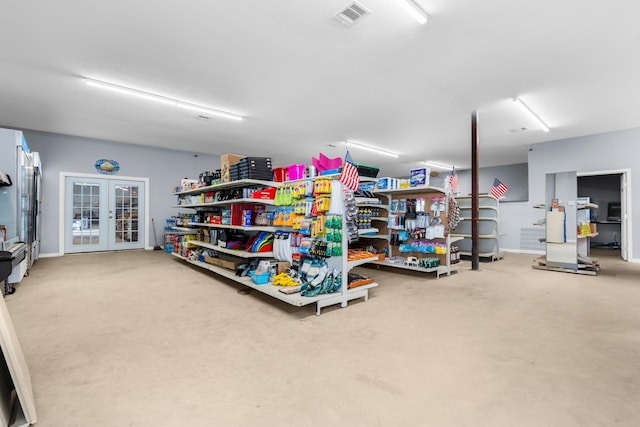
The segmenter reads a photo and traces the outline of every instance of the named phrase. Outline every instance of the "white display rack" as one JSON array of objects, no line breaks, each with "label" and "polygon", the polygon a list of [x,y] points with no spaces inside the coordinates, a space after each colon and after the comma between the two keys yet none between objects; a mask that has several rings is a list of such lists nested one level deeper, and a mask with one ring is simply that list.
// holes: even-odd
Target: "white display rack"
[{"label": "white display rack", "polygon": [[242,258],[273,258],[273,252],[250,252],[242,250],[237,250],[224,248],[213,244],[201,241],[196,240],[192,240],[188,243],[198,246],[214,250],[219,252],[228,254],[236,256]]},{"label": "white display rack", "polygon": [[249,179],[245,179],[241,180],[238,180],[225,183],[221,183],[189,190],[182,191],[171,193],[174,195],[184,195],[197,194],[215,191],[237,188],[261,186],[270,187],[279,187],[283,183],[269,181]]},{"label": "white display rack", "polygon": [[292,227],[280,226],[277,227],[273,226],[260,226],[256,225],[252,226],[222,225],[224,224],[199,223],[193,223],[193,226],[214,228],[223,229],[232,229],[244,231],[261,231],[274,232],[280,230],[291,228]]},{"label": "white display rack", "polygon": [[458,266],[453,266],[448,267],[444,266],[441,266],[429,268],[425,268],[417,266],[412,266],[404,264],[394,263],[387,261],[373,261],[372,263],[376,265],[391,267],[402,269],[426,273],[436,273],[437,278],[444,274],[448,275],[452,271],[458,271]]},{"label": "white display rack", "polygon": [[[329,258],[331,268],[338,268],[342,273],[343,286],[341,291],[328,294],[323,294],[312,297],[305,297],[299,294],[286,294],[280,291],[281,287],[270,284],[259,285],[254,283],[250,278],[236,276],[235,272],[218,266],[199,261],[189,260],[176,253],[172,255],[193,265],[208,270],[292,305],[299,307],[315,303],[317,316],[321,313],[322,308],[338,304],[342,307],[346,307],[349,301],[361,298],[368,301],[369,289],[379,286],[375,282],[353,288],[348,288],[348,272],[353,268],[369,262],[378,257],[351,261],[347,260],[348,236],[346,221],[343,220],[342,238],[343,256]],[[173,195],[194,195],[208,192],[233,188],[263,186],[270,187],[277,187],[286,183],[279,183],[255,180],[241,180],[175,193]],[[273,252],[251,252],[222,248],[213,244],[197,240],[189,240],[190,244],[245,259],[264,258],[273,258]],[[288,229],[292,227],[254,226],[249,227],[230,225],[223,225],[204,223],[192,223],[191,226],[211,228],[225,228],[246,231],[263,231],[274,232],[281,229]],[[181,205],[173,206],[177,208],[191,208],[196,209],[219,205],[228,205],[236,203],[256,203],[274,205],[273,200],[251,199],[239,199],[199,204]],[[335,177],[331,185],[342,185]],[[386,206],[375,205],[379,208]]]},{"label": "white display rack", "polygon": [[[444,238],[431,240],[445,243],[447,250],[445,254],[436,254],[432,253],[419,255],[437,256],[440,257],[441,262],[438,267],[428,268],[392,263],[386,260],[382,261],[377,260],[370,262],[374,265],[414,271],[425,273],[436,273],[436,279],[443,275],[449,275],[453,272],[459,271],[459,266],[451,264],[450,259],[451,243],[461,239],[450,235]],[[444,188],[432,186],[420,186],[400,189],[388,190],[377,190],[373,193],[387,198],[387,203],[380,205],[368,204],[365,206],[378,207],[382,207],[388,210],[392,200],[404,198],[408,196],[429,198],[436,197],[445,197],[445,204],[448,210],[448,197],[451,197]],[[359,237],[366,237],[383,238],[389,241],[387,247],[389,255],[414,256],[419,256],[416,252],[404,254],[400,254],[397,248],[390,244],[390,233],[395,229],[388,227],[389,234],[383,237],[362,235]],[[381,217],[376,217],[375,220],[387,220],[387,218]],[[444,213],[446,218],[447,212]]]},{"label": "white display rack", "polygon": [[178,208],[198,208],[207,207],[222,206],[234,204],[238,203],[251,204],[256,204],[275,205],[274,200],[266,199],[241,198],[239,199],[235,199],[220,201],[202,203],[192,204],[184,204],[174,205],[171,207]]},{"label": "white display rack", "polygon": [[[503,258],[503,254],[499,248],[499,200],[488,194],[482,194],[478,196],[479,224],[478,222],[479,238],[479,258],[487,258],[491,261],[496,261]],[[472,222],[471,211],[472,196],[457,196],[456,200],[460,209],[460,222],[457,227],[453,230],[451,236],[459,239],[460,256],[468,257],[472,256],[472,241],[471,226]]]}]

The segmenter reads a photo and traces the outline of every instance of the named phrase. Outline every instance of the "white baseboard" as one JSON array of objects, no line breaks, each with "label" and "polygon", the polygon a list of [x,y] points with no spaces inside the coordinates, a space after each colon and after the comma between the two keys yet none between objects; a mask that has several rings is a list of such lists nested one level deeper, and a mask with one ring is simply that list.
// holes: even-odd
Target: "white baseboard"
[{"label": "white baseboard", "polygon": [[502,252],[515,253],[525,254],[540,255],[544,255],[545,251],[528,250],[516,249],[510,249],[500,248],[501,253]]},{"label": "white baseboard", "polygon": [[39,258],[43,258],[58,257],[62,255],[59,253],[40,253],[39,256]]}]

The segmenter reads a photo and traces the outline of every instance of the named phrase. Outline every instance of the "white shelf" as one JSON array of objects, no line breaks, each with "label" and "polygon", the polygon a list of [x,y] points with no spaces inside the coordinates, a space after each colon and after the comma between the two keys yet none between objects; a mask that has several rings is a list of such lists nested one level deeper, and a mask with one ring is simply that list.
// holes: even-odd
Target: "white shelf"
[{"label": "white shelf", "polygon": [[[498,208],[491,206],[478,206],[479,210],[491,210],[498,211]],[[471,208],[471,206],[459,206],[460,210],[470,210]]]},{"label": "white shelf", "polygon": [[[285,294],[279,291],[286,287],[276,286],[269,283],[261,285],[256,284],[248,277],[239,277],[232,271],[214,265],[199,261],[191,261],[175,253],[171,253],[176,257],[201,268],[209,270],[229,279],[292,305],[300,307],[322,301],[331,300],[337,298],[342,299],[342,293],[338,292],[327,294],[323,294],[312,297],[305,297],[299,294]],[[354,295],[360,291],[372,288],[378,286],[377,282],[365,285],[347,290],[347,296]],[[332,304],[324,304],[320,306],[323,307]]]},{"label": "white shelf", "polygon": [[[501,252],[480,252],[479,255],[480,258],[490,258],[493,260],[498,260],[503,258],[503,253]],[[471,257],[473,253],[466,251],[462,251],[458,253],[462,256]]]},{"label": "white shelf", "polygon": [[221,206],[234,204],[238,203],[255,204],[275,205],[275,201],[270,199],[262,199],[244,198],[236,199],[204,203],[196,204],[189,204],[173,205],[174,208],[195,208],[204,207]]},{"label": "white shelf", "polygon": [[367,228],[365,229],[358,229],[358,233],[361,235],[367,233],[378,233],[379,231],[379,229],[375,228]]},{"label": "white shelf", "polygon": [[388,190],[377,190],[373,193],[382,194],[407,194],[416,193],[433,192],[437,192],[446,193],[444,188],[429,186],[422,186],[418,187],[413,187],[400,189]]},{"label": "white shelf", "polygon": [[[196,234],[198,231],[199,230],[188,227],[177,226],[173,226],[172,229],[174,230],[191,233]],[[198,224],[193,224],[196,225]]]},{"label": "white shelf", "polygon": [[273,252],[249,252],[241,250],[236,250],[224,248],[208,243],[201,241],[196,240],[192,240],[188,242],[194,245],[212,249],[219,252],[228,254],[243,258],[273,258]]},{"label": "white shelf", "polygon": [[387,222],[389,218],[387,217],[371,217],[371,220],[374,221],[383,221]]},{"label": "white shelf", "polygon": [[378,208],[382,209],[389,210],[389,206],[382,204],[362,203],[356,203],[357,208],[358,207],[371,208]]},{"label": "white shelf", "polygon": [[378,258],[376,255],[375,257],[360,259],[356,260],[348,261],[348,269],[350,270],[361,265],[373,262],[377,260]]},{"label": "white shelf", "polygon": [[[498,219],[494,217],[479,217],[478,220],[483,221],[498,221]],[[473,219],[470,217],[460,217],[460,219],[461,221],[466,220],[470,221]]]},{"label": "white shelf", "polygon": [[460,241],[464,239],[464,237],[460,236],[451,235],[450,233],[449,240],[449,244],[456,243],[454,242]]},{"label": "white shelf", "polygon": [[451,272],[455,272],[459,270],[458,265],[445,266],[447,265],[441,265],[437,267],[430,268],[426,268],[414,266],[410,266],[403,264],[399,264],[393,263],[386,261],[374,261],[373,264],[378,265],[420,272],[426,273],[430,273],[435,272],[437,277],[443,274],[450,274]]},{"label": "white shelf", "polygon": [[[484,239],[497,239],[498,237],[498,235],[494,234],[491,234],[487,235],[480,235],[477,237]],[[451,236],[453,237],[470,238],[473,236],[470,234],[458,234],[452,233]]]},{"label": "white shelf", "polygon": [[239,180],[225,183],[221,183],[189,190],[178,192],[173,193],[173,195],[180,195],[199,194],[205,192],[209,192],[235,188],[242,187],[264,186],[271,187],[279,187],[282,183],[270,181],[247,179]]},{"label": "white shelf", "polygon": [[291,227],[282,226],[278,227],[272,226],[244,226],[228,225],[205,223],[195,223],[192,225],[196,226],[213,228],[226,229],[233,229],[245,231],[263,231],[274,232],[278,230],[286,229],[290,229]]},{"label": "white shelf", "polygon": [[385,234],[377,234],[373,235],[363,234],[359,234],[360,239],[361,238],[378,239],[388,240],[389,238],[389,236]]}]

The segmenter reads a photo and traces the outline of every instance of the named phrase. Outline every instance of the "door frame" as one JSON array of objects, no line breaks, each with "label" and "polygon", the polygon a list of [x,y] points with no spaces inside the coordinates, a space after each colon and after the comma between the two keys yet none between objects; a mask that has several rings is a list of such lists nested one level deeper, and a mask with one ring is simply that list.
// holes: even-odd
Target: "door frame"
[{"label": "door frame", "polygon": [[626,212],[623,211],[621,220],[623,221],[624,225],[621,224],[621,245],[623,240],[622,232],[623,228],[625,231],[624,240],[626,247],[627,262],[633,262],[633,234],[632,221],[633,217],[632,210],[632,206],[631,169],[616,169],[614,170],[580,172],[576,173],[578,177],[585,176],[612,175],[623,175],[626,183],[626,189],[620,189],[621,193],[621,202],[624,197],[624,201],[623,205],[626,205]]},{"label": "door frame", "polygon": [[149,220],[150,216],[149,199],[149,178],[98,174],[91,174],[71,172],[66,172],[63,171],[59,173],[59,229],[58,233],[59,239],[59,256],[65,255],[65,224],[66,188],[66,177],[81,178],[102,179],[110,181],[112,180],[125,181],[133,181],[144,182],[145,191],[144,200],[145,207],[144,208],[145,234],[143,246],[145,250],[153,250],[149,243]]}]

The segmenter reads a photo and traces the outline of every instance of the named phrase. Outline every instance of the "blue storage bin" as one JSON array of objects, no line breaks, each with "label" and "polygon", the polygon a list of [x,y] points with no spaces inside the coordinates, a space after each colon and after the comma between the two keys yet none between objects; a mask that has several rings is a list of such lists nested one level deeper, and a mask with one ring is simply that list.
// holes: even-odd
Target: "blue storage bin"
[{"label": "blue storage bin", "polygon": [[250,274],[251,278],[254,283],[258,285],[267,284],[269,281],[269,273],[257,274],[255,274],[255,271],[251,271]]}]

